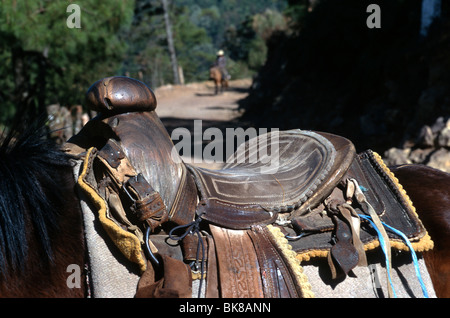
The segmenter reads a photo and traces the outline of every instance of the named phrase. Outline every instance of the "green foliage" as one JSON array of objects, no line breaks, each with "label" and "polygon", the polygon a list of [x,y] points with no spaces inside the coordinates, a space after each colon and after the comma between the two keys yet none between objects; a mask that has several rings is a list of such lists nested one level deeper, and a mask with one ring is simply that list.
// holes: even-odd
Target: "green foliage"
[{"label": "green foliage", "polygon": [[[273,30],[285,28],[286,24],[280,11],[286,7],[286,0],[264,0],[260,1],[246,0],[235,1],[205,0],[200,1],[188,0],[171,1],[170,14],[178,63],[183,70],[184,77],[186,82],[208,80],[208,69],[214,61],[218,50],[224,49],[228,58],[228,69],[233,79],[251,76],[258,70],[265,61],[267,52],[265,42]],[[160,0],[136,0],[135,20],[128,36],[130,47],[123,71],[150,83],[154,87],[174,82],[168,55],[167,40],[165,32]]]},{"label": "green foliage", "polygon": [[283,12],[283,13],[287,20],[287,22],[291,29],[296,29],[296,30],[300,29],[307,16],[310,5],[309,0],[288,0],[288,5]]},{"label": "green foliage", "polygon": [[37,107],[41,110],[49,103],[58,102],[65,105],[80,104],[84,101],[84,94],[87,87],[99,78],[116,74],[126,48],[125,40],[119,36],[131,22],[134,1],[113,0],[107,1],[81,0],[76,2],[81,8],[81,28],[69,28],[66,22],[72,11],[66,12],[70,1],[19,1],[8,0],[0,2],[0,56],[3,62],[0,72],[0,101],[1,105],[0,120],[4,121],[11,117],[17,107],[24,107],[31,111]]},{"label": "green foliage", "polygon": [[[128,75],[145,81],[154,87],[174,82],[169,54],[161,0],[111,0],[107,1],[81,0],[75,2],[81,9],[81,28],[69,28],[66,22],[73,12],[67,12],[68,5],[74,2],[67,0],[1,0],[0,5],[0,57],[3,63],[0,69],[0,124],[7,122],[19,108],[33,116],[44,111],[46,106],[53,103],[69,106],[83,103],[86,89],[95,81],[103,77],[115,75]],[[217,50],[224,49],[228,58],[229,73],[236,79],[253,75],[265,62],[267,53],[266,42],[274,30],[285,29],[286,23],[281,13],[286,7],[286,0],[199,0],[171,0],[170,5],[170,16],[178,63],[183,71],[185,82],[208,80],[208,69],[215,60]]]},{"label": "green foliage", "polygon": [[267,54],[267,47],[266,43],[274,32],[279,31],[285,31],[287,27],[286,21],[283,15],[277,11],[266,9],[264,12],[256,14],[247,18],[237,28],[229,27],[225,35],[225,40],[223,45],[233,60],[242,62],[253,73],[258,71],[265,62]]},{"label": "green foliage", "polygon": [[189,20],[189,9],[185,6],[179,13],[174,25],[176,32],[175,34],[176,48],[178,55],[179,63],[183,66],[184,76],[189,81],[195,81],[207,79],[210,65],[213,63],[213,58],[215,50],[211,42],[211,38],[207,34],[206,30],[195,25]]},{"label": "green foliage", "polygon": [[[152,1],[137,1],[135,16],[139,17],[130,29],[128,38],[129,48],[127,57],[123,67],[124,72],[133,77],[139,78],[149,83],[153,87],[159,86],[173,82],[173,75],[171,69],[167,45],[167,38],[160,0]],[[170,15],[178,63],[182,67],[184,76],[187,82],[207,79],[209,67],[214,61],[215,50],[205,29],[192,23],[190,17],[196,14],[187,7],[180,7],[172,5]],[[143,2],[153,8],[143,12]]]}]

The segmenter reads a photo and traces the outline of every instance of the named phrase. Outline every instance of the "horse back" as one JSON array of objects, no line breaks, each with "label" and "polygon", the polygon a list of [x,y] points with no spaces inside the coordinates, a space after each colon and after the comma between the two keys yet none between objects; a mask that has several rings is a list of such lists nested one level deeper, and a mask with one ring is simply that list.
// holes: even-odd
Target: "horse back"
[{"label": "horse back", "polygon": [[[42,135],[42,127],[36,127],[32,124],[30,129],[17,131],[11,130],[11,134],[0,144],[0,220],[0,233],[2,237],[0,248],[0,297],[84,297],[84,240],[80,207],[75,191],[75,183],[69,157],[60,150],[57,145]],[[69,284],[71,272],[67,269],[75,270],[77,277]]]},{"label": "horse back", "polygon": [[391,168],[391,169],[405,189],[412,201],[421,220],[435,244],[433,250],[424,253],[424,257],[438,297],[450,297],[450,174],[422,165],[403,165]]}]

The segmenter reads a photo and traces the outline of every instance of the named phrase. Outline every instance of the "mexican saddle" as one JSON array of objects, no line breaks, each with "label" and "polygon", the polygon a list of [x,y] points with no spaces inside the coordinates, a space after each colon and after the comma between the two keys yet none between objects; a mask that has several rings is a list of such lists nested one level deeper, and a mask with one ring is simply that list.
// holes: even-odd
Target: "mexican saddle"
[{"label": "mexican saddle", "polygon": [[[142,82],[126,77],[110,77],[98,81],[89,88],[86,97],[88,107],[99,114],[66,144],[66,151],[83,162],[78,175],[78,189],[88,197],[99,221],[110,239],[125,257],[139,269],[140,278],[135,297],[191,297],[193,281],[199,281],[198,297],[313,297],[313,292],[299,263],[312,258],[326,258],[333,277],[345,277],[357,266],[367,266],[366,254],[380,247],[380,241],[393,248],[408,250],[407,244],[395,234],[385,230],[384,223],[404,233],[415,250],[422,251],[432,248],[433,244],[402,187],[377,154],[370,150],[357,154],[352,143],[343,137],[321,132],[293,130],[264,134],[239,146],[234,161],[227,163],[219,170],[207,169],[184,163],[177,153],[168,133],[155,112],[157,103],[153,91]],[[249,160],[258,148],[266,147],[274,164],[263,157],[256,161]]]}]

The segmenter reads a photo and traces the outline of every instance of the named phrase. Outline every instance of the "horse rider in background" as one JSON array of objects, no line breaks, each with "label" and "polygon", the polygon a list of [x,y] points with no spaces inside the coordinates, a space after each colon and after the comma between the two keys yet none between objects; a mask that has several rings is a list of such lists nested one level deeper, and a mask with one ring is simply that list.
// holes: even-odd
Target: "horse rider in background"
[{"label": "horse rider in background", "polygon": [[224,52],[223,50],[219,50],[217,53],[217,56],[215,64],[220,70],[222,74],[222,78],[228,80],[231,78],[226,68],[227,60],[226,62],[226,57],[224,56]]}]

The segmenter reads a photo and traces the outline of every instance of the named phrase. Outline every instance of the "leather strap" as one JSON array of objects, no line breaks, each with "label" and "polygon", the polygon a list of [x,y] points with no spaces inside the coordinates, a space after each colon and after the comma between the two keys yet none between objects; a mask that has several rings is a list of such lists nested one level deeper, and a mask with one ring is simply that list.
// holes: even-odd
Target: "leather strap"
[{"label": "leather strap", "polygon": [[352,243],[352,231],[350,225],[335,214],[332,217],[335,223],[335,237],[336,243],[332,246],[328,255],[328,261],[332,274],[332,279],[338,278],[339,274],[333,263],[336,262],[339,267],[343,272],[346,276],[359,263],[358,252]]},{"label": "leather strap", "polygon": [[128,196],[130,203],[130,209],[134,214],[137,220],[150,226],[152,231],[157,227],[168,220],[168,213],[165,205],[161,197],[158,192],[154,190],[141,173],[137,173],[127,157],[118,143],[112,139],[109,139],[105,146],[99,151],[98,156],[99,160],[103,163],[107,173],[112,179],[118,189]]},{"label": "leather strap", "polygon": [[219,290],[218,288],[219,284],[219,280],[217,268],[217,262],[215,246],[214,239],[209,235],[206,240],[208,245],[208,254],[207,275],[206,298],[219,298]]},{"label": "leather strap", "polygon": [[273,236],[266,227],[260,226],[256,226],[249,230],[248,232],[254,244],[254,248],[257,254],[262,280],[264,291],[264,297],[269,298],[299,298],[303,297],[303,293],[300,284],[296,281],[295,276],[282,253],[278,247]]},{"label": "leather strap", "polygon": [[210,228],[215,241],[219,275],[220,279],[220,296],[226,298],[262,298],[264,297],[258,258],[255,252],[255,248],[249,235],[246,230],[230,230],[211,225]]},{"label": "leather strap", "polygon": [[191,223],[195,218],[195,213],[197,205],[198,198],[197,194],[197,190],[194,179],[191,174],[187,170],[183,165],[183,170],[179,188],[176,195],[170,212],[169,213],[169,219],[173,222],[179,225],[185,225]]},{"label": "leather strap", "polygon": [[168,213],[165,205],[160,195],[151,186],[145,179],[142,174],[138,174],[138,175],[128,179],[123,188],[132,202],[130,209],[134,214],[138,221],[145,223],[150,226],[152,231],[153,231],[160,225],[168,220]]},{"label": "leather strap", "polygon": [[391,299],[393,296],[393,291],[390,283],[389,282],[389,274],[392,270],[392,263],[391,248],[389,238],[387,233],[378,215],[372,206],[367,200],[365,196],[361,190],[356,180],[352,179],[356,186],[355,196],[358,202],[363,208],[363,209],[372,219],[374,224],[379,232],[382,236],[386,245],[386,249],[389,267],[386,269],[388,274],[387,273],[387,278],[388,294]]},{"label": "leather strap", "polygon": [[149,265],[139,281],[135,297],[138,298],[190,298],[192,295],[192,285],[191,272],[189,266],[180,261],[165,255],[162,256],[163,268],[163,273],[162,278],[160,273],[155,273],[153,267]]}]

